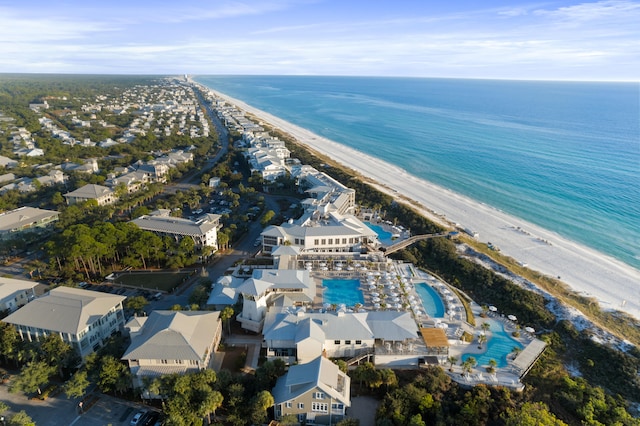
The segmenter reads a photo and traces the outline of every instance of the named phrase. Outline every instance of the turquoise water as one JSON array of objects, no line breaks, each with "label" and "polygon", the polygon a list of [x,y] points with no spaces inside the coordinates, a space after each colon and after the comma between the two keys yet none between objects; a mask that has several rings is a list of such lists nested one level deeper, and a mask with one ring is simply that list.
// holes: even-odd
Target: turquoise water
[{"label": "turquoise water", "polygon": [[392,233],[385,231],[381,226],[373,224],[369,222],[364,222],[366,225],[378,235],[378,239],[383,245],[387,245],[388,246],[393,244],[394,243],[392,239]]},{"label": "turquoise water", "polygon": [[[481,354],[466,354],[462,356],[462,361],[466,360],[469,356],[473,356],[477,362],[477,367],[488,366],[489,360],[492,359],[496,360],[497,366],[501,368],[507,366],[507,357],[513,350],[516,346],[522,349],[523,345],[519,342],[515,340],[504,330],[503,326],[500,322],[489,320],[491,336],[488,341],[484,344],[485,352]],[[478,343],[474,341],[471,345],[475,345]]]},{"label": "turquoise water", "polygon": [[409,173],[505,211],[640,268],[640,155],[640,85],[636,83],[547,82],[409,78],[279,76],[202,76],[197,81],[330,139],[401,167]]},{"label": "turquoise water", "polygon": [[325,303],[338,305],[343,304],[353,307],[356,303],[364,304],[364,297],[362,293],[359,289],[360,281],[351,279],[326,279],[321,282],[324,288],[323,295],[323,302]]},{"label": "turquoise water", "polygon": [[441,298],[438,294],[432,287],[427,284],[423,283],[419,283],[415,285],[415,289],[421,300],[426,312],[430,317],[439,318],[444,317],[445,311],[445,307],[443,302]]}]

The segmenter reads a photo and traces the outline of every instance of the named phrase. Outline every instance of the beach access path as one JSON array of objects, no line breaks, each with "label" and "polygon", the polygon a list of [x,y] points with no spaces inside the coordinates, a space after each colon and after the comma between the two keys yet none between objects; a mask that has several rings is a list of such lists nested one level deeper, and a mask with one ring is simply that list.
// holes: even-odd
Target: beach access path
[{"label": "beach access path", "polygon": [[597,299],[604,310],[622,310],[640,320],[640,271],[618,260],[580,244],[571,241],[557,234],[491,207],[409,174],[400,168],[349,147],[337,143],[217,91],[211,91],[228,102],[296,138],[300,143],[372,180],[373,185],[400,201],[404,197],[419,204],[421,213],[434,221],[450,226],[457,224],[463,228],[472,229],[479,234],[478,240],[491,243],[499,247],[502,253],[517,260],[531,269],[552,277],[558,277],[579,294]]}]

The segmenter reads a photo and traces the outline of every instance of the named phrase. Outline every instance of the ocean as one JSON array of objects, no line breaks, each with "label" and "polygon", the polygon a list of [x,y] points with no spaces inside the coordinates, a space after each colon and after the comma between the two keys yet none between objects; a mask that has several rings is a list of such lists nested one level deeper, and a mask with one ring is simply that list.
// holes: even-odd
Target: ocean
[{"label": "ocean", "polygon": [[406,78],[288,76],[197,76],[196,81],[329,139],[382,159],[404,169],[409,173],[533,223],[602,252],[640,269],[640,83],[560,82]]}]

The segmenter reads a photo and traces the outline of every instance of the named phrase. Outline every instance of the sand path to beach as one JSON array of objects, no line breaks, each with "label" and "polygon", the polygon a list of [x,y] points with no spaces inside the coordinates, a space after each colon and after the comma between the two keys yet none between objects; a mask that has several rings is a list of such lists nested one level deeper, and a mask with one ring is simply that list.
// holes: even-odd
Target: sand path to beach
[{"label": "sand path to beach", "polygon": [[557,234],[451,191],[411,175],[395,166],[346,146],[339,144],[219,92],[211,91],[230,103],[296,138],[299,142],[378,183],[377,187],[398,198],[402,195],[420,204],[422,214],[441,223],[456,224],[478,232],[480,241],[492,243],[500,248],[502,253],[527,264],[529,268],[553,277],[559,277],[576,292],[585,296],[596,298],[604,309],[622,310],[640,320],[640,271],[626,264],[592,249],[569,240]]}]

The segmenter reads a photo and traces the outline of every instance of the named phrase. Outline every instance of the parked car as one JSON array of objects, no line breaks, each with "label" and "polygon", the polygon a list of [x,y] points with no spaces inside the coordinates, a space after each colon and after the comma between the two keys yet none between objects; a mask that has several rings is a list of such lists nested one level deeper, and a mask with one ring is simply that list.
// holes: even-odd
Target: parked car
[{"label": "parked car", "polygon": [[136,413],[130,422],[130,426],[137,426],[141,425],[145,418],[147,413],[146,411],[141,411],[137,413]]}]

